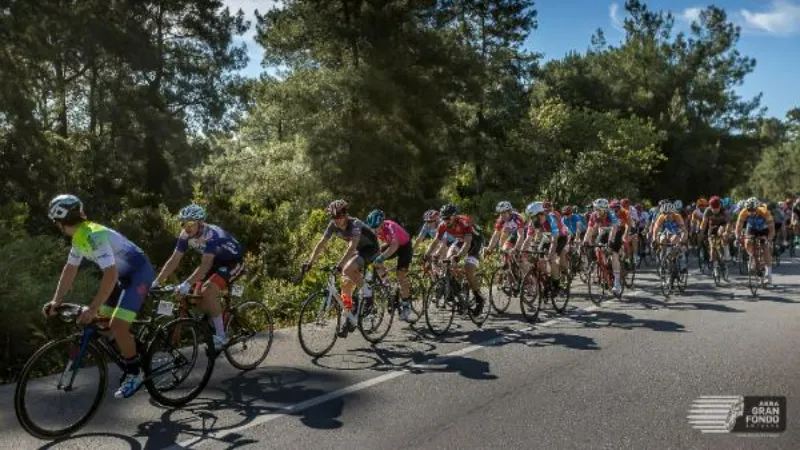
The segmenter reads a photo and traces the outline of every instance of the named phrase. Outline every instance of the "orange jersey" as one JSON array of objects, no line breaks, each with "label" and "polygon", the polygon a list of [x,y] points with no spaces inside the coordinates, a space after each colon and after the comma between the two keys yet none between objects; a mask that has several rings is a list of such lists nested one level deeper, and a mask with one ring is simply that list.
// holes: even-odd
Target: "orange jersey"
[{"label": "orange jersey", "polygon": [[654,233],[662,229],[662,228],[673,233],[676,233],[680,230],[685,230],[685,224],[683,219],[681,215],[677,213],[672,213],[668,214],[663,214],[659,215],[655,223],[654,228]]}]

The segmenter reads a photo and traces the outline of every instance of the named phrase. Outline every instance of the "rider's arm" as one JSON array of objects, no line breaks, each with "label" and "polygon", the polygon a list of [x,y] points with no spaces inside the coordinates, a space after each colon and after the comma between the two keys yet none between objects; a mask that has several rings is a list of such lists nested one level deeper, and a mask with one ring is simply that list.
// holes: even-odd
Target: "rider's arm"
[{"label": "rider's arm", "polygon": [[681,232],[681,242],[686,243],[688,239],[688,230],[687,226],[682,217],[678,216],[677,219],[678,225],[680,226]]},{"label": "rider's arm", "polygon": [[459,259],[463,259],[464,256],[466,256],[470,249],[473,236],[470,232],[464,235],[463,244],[460,250],[456,256]]},{"label": "rider's arm", "polygon": [[330,237],[323,236],[318,242],[315,246],[310,257],[308,261],[309,264],[313,264],[319,256],[319,255],[326,247]]},{"label": "rider's arm", "polygon": [[445,245],[446,238],[445,237],[445,227],[442,223],[436,230],[435,236],[433,240],[429,245],[424,255],[425,259],[429,258],[434,252],[434,251],[438,251],[440,245]]},{"label": "rider's arm", "polygon": [[399,247],[399,244],[396,238],[393,238],[390,243],[388,247],[386,249],[381,255],[384,259],[386,259],[390,257],[396,252]]},{"label": "rider's arm", "polygon": [[495,247],[500,239],[500,235],[505,233],[502,232],[502,231],[495,229],[486,248],[490,251],[494,250]]},{"label": "rider's arm", "polygon": [[66,263],[61,274],[56,291],[54,294],[52,301],[56,304],[60,304],[63,302],[63,298],[70,289],[78,272],[79,266],[76,264]]},{"label": "rider's arm", "polygon": [[412,246],[413,250],[416,251],[420,243],[423,241],[426,234],[426,226],[428,225],[423,225],[414,241],[414,242]]},{"label": "rider's arm", "polygon": [[103,273],[98,290],[90,305],[91,310],[96,311],[104,304],[111,294],[118,280],[118,270],[115,264],[113,264],[103,269]]},{"label": "rider's arm", "polygon": [[207,274],[213,264],[215,254],[211,253],[203,253],[200,264],[196,270],[184,281],[191,286],[198,281],[201,281]]},{"label": "rider's arm", "polygon": [[735,230],[735,234],[737,238],[741,235],[742,231],[743,224],[746,218],[745,210],[743,210],[743,211],[739,213],[736,223]]},{"label": "rider's arm", "polygon": [[177,268],[184,254],[185,253],[176,249],[167,261],[155,280],[156,284],[159,284],[172,275]]},{"label": "rider's arm", "polygon": [[767,216],[766,218],[768,226],[769,231],[768,232],[768,238],[770,241],[774,239],[775,235],[775,221],[772,215],[768,212],[767,211]]}]

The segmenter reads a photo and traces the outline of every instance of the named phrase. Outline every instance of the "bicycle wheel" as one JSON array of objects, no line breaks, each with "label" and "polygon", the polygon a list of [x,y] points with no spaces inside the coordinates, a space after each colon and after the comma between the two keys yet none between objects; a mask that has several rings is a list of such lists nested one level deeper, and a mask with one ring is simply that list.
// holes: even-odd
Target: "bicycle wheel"
[{"label": "bicycle wheel", "polygon": [[558,314],[563,315],[566,313],[566,309],[570,299],[572,276],[569,274],[562,274],[559,287],[554,294],[550,296],[551,303],[554,309]]},{"label": "bicycle wheel", "polygon": [[541,285],[534,267],[532,267],[525,276],[521,284],[520,293],[520,308],[524,318],[529,322],[535,323],[542,308],[542,301],[543,294]]},{"label": "bicycle wheel", "polygon": [[481,279],[481,295],[484,301],[482,307],[479,312],[475,309],[477,305],[475,296],[466,285],[462,292],[467,296],[468,314],[469,318],[476,326],[481,327],[488,319],[493,308],[491,302],[488,298],[490,295],[490,284],[491,282],[487,273],[479,273],[477,274]]},{"label": "bicycle wheel", "polygon": [[748,288],[750,289],[752,296],[756,297],[759,288],[762,282],[763,278],[762,271],[764,270],[759,267],[758,269],[754,270],[748,270]]},{"label": "bicycle wheel", "polygon": [[586,284],[587,288],[587,292],[590,299],[595,305],[601,305],[604,299],[604,291],[601,284],[600,270],[598,262],[591,262],[588,266],[587,271],[588,271]]},{"label": "bicycle wheel", "polygon": [[272,316],[267,306],[260,302],[250,300],[235,307],[228,321],[226,331],[229,341],[224,350],[226,358],[233,366],[240,370],[250,370],[259,366],[269,354],[273,340],[273,321]]},{"label": "bicycle wheel", "polygon": [[298,336],[301,346],[306,353],[313,357],[320,357],[328,353],[336,342],[342,319],[342,312],[341,307],[334,297],[324,290],[311,294],[302,305],[298,322]]},{"label": "bicycle wheel", "polygon": [[153,399],[164,406],[177,407],[184,405],[198,396],[206,386],[213,371],[216,355],[213,344],[211,328],[205,324],[191,318],[180,318],[172,321],[159,328],[150,344],[142,362],[145,378],[144,385]]},{"label": "bicycle wheel", "polygon": [[622,281],[621,285],[628,288],[633,288],[636,276],[636,265],[629,259],[627,258],[622,261],[622,270],[623,272],[622,277]]},{"label": "bicycle wheel", "polygon": [[514,294],[514,277],[510,270],[500,267],[495,270],[490,279],[488,288],[489,294],[489,301],[493,309],[499,314],[506,312],[510,306],[511,298]]},{"label": "bicycle wheel", "polygon": [[673,268],[669,258],[662,258],[659,267],[660,288],[663,295],[668,299],[671,293],[672,289],[672,282]]},{"label": "bicycle wheel", "polygon": [[411,314],[409,315],[408,322],[413,325],[417,323],[424,313],[424,302],[427,289],[426,284],[421,273],[417,272],[408,274],[411,294]]},{"label": "bicycle wheel", "polygon": [[[722,265],[720,264],[718,259],[714,262],[712,270],[712,275],[714,282],[717,287],[721,286],[722,272]],[[719,258],[719,256],[716,257]]]},{"label": "bicycle wheel", "polygon": [[456,305],[450,289],[448,277],[444,277],[435,281],[428,291],[425,300],[425,319],[429,329],[435,336],[440,336],[448,331],[452,323],[455,313]]},{"label": "bicycle wheel", "polygon": [[[99,348],[92,341],[87,345],[85,353],[81,354],[81,335],[76,335],[47,343],[30,357],[23,368],[15,391],[14,404],[16,416],[24,429],[33,436],[42,439],[53,440],[68,436],[83,427],[97,411],[106,391],[107,383],[107,365]],[[46,398],[38,398],[39,394]]]},{"label": "bicycle wheel", "polygon": [[683,294],[688,284],[688,279],[689,275],[688,273],[688,269],[681,269],[678,273],[678,281],[677,279],[678,285],[677,285],[679,293]]},{"label": "bicycle wheel", "polygon": [[396,308],[390,305],[393,301],[393,296],[386,287],[376,284],[373,288],[373,295],[370,300],[365,299],[359,315],[357,325],[363,337],[369,342],[373,344],[380,343],[388,334],[391,328]]}]

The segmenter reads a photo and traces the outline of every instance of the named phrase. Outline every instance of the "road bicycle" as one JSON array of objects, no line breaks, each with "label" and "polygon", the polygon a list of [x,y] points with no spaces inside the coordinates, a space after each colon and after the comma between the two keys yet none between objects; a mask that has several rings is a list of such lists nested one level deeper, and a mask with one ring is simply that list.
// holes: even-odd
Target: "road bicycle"
[{"label": "road bicycle", "polygon": [[511,300],[519,291],[523,277],[522,270],[520,266],[517,253],[513,251],[503,253],[502,258],[503,264],[495,269],[490,277],[489,286],[489,301],[496,313],[501,314],[506,312],[510,306]]},{"label": "road bicycle", "polygon": [[728,282],[728,268],[723,259],[724,247],[725,244],[721,236],[715,234],[711,236],[711,257],[714,261],[711,263],[712,269],[712,273],[714,280],[716,286],[720,287],[723,281]]},{"label": "road bicycle", "polygon": [[[765,281],[766,269],[764,264],[765,254],[764,248],[768,243],[767,237],[758,237],[754,243],[755,247],[753,253],[752,260],[748,267],[748,287],[754,297],[757,296],[758,289],[766,284]],[[743,253],[747,253],[743,244],[742,247]]]},{"label": "road bicycle", "polygon": [[[108,335],[109,318],[99,318],[84,326],[76,323],[85,306],[65,303],[53,309],[61,320],[77,327],[78,333],[46,343],[30,357],[22,370],[15,392],[14,405],[17,418],[24,429],[39,439],[61,439],[84,427],[97,411],[106,393],[109,375],[108,361],[115,363],[124,374],[124,361],[117,346]],[[202,392],[212,373],[215,359],[211,335],[205,332],[195,320],[183,318],[162,322],[151,317],[134,321],[131,327],[144,374],[144,386],[156,402],[169,407],[179,407],[189,402]],[[204,370],[198,379],[192,376],[192,382],[185,383],[195,365]],[[37,394],[47,395],[45,400],[34,400]],[[63,412],[54,411],[60,406],[67,406]],[[41,414],[36,410],[37,406],[45,408]]]},{"label": "road bicycle", "polygon": [[530,322],[536,322],[544,302],[549,300],[555,311],[559,314],[564,314],[570,298],[570,289],[573,277],[570,270],[563,271],[557,284],[552,278],[549,269],[548,251],[535,251],[530,253],[532,258],[531,266],[523,278],[519,292],[520,308],[525,319]]},{"label": "road bicycle", "polygon": [[594,251],[594,257],[590,257],[590,261],[588,269],[587,286],[589,297],[594,304],[599,305],[609,297],[609,293],[612,293],[614,297],[621,299],[625,289],[625,283],[620,281],[620,289],[618,293],[613,293],[614,279],[612,264],[612,252],[610,248],[606,243],[599,245],[583,245],[587,251]]},{"label": "road bicycle", "polygon": [[452,260],[445,260],[441,263],[445,269],[443,275],[434,282],[427,293],[424,305],[426,324],[433,335],[440,336],[447,332],[451,326],[456,313],[466,314],[475,325],[482,326],[488,318],[492,309],[491,305],[484,300],[483,306],[478,311],[475,296],[471,291],[466,275],[465,269],[458,267],[452,267]]},{"label": "road bicycle", "polygon": [[[244,286],[231,280],[231,288],[221,292],[219,298],[223,323],[228,341],[216,353],[215,357],[224,353],[231,365],[240,370],[251,370],[259,366],[267,357],[272,345],[274,334],[273,317],[268,307],[261,302],[252,300],[239,303],[244,293]],[[207,314],[198,312],[197,303],[202,300],[202,294],[196,293],[183,296],[174,302],[163,299],[158,303],[156,314],[167,317],[172,317],[177,305],[177,315],[181,318],[193,318],[209,334],[214,335],[214,330]],[[154,294],[164,296],[174,295],[176,286],[166,286],[150,289]]]},{"label": "road bicycle", "polygon": [[[389,287],[379,283],[374,283],[370,286],[371,297],[362,299],[357,291],[353,296],[354,304],[352,310],[347,310],[341,298],[337,284],[338,266],[331,266],[320,269],[327,273],[327,282],[326,287],[312,293],[303,301],[298,322],[298,335],[302,349],[311,357],[322,357],[332,349],[339,337],[344,338],[357,328],[365,339],[372,344],[380,343],[388,334],[391,328],[395,311]],[[303,271],[301,279],[307,272]]]},{"label": "road bicycle", "polygon": [[659,275],[662,294],[668,299],[676,287],[680,293],[683,293],[688,283],[688,269],[685,264],[681,265],[679,259],[685,258],[680,250],[683,245],[676,245],[672,243],[666,243],[661,246],[660,264]]}]

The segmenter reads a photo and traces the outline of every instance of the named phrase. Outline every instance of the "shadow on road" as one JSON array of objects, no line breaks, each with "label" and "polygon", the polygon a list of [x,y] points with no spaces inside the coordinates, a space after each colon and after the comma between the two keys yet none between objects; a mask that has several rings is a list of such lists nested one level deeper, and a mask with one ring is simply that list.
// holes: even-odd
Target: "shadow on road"
[{"label": "shadow on road", "polygon": [[681,324],[672,321],[636,318],[628,314],[612,311],[598,310],[588,314],[575,317],[572,319],[585,325],[585,326],[594,328],[605,327],[614,327],[628,330],[638,328],[644,328],[661,332],[686,332],[685,327]]},{"label": "shadow on road", "polygon": [[[143,450],[160,449],[172,444],[182,437],[191,436],[217,440],[215,433],[243,426],[266,414],[282,414],[297,415],[306,426],[319,429],[334,429],[343,426],[337,418],[341,415],[345,400],[341,397],[295,412],[287,407],[319,397],[345,385],[346,381],[334,372],[310,372],[296,368],[282,367],[270,367],[238,374],[222,381],[212,388],[207,388],[204,395],[183,408],[164,410],[159,420],[141,423],[135,436],[148,438]],[[256,442],[232,432],[222,438],[228,448],[234,448]],[[349,394],[346,402],[358,401],[358,394]]]},{"label": "shadow on road", "polygon": [[48,443],[37,448],[40,450],[44,450],[53,448],[57,448],[61,445],[72,441],[76,441],[81,439],[100,438],[112,438],[116,440],[117,444],[112,444],[111,448],[115,448],[137,450],[143,449],[142,445],[132,437],[115,433],[95,432],[93,433],[84,433],[78,434]]}]

